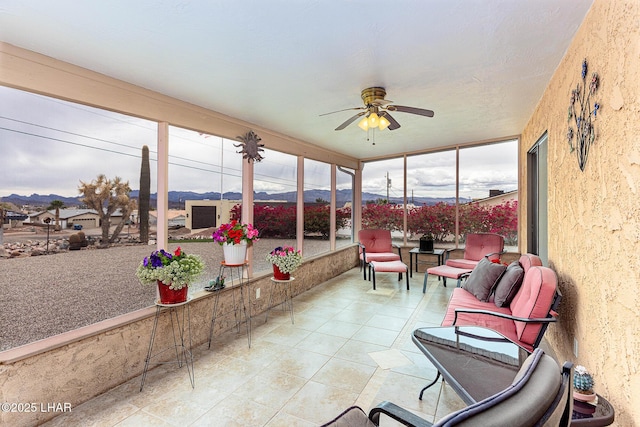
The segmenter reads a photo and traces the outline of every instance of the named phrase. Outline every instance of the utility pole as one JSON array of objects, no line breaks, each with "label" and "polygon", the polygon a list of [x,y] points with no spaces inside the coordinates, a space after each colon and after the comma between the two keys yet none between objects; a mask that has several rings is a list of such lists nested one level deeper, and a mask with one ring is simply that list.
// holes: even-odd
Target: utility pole
[{"label": "utility pole", "polygon": [[389,173],[387,170],[386,179],[386,184],[387,182],[386,188],[387,186],[386,193],[386,198],[388,204],[389,202],[389,190],[391,186],[391,181],[389,177]]}]

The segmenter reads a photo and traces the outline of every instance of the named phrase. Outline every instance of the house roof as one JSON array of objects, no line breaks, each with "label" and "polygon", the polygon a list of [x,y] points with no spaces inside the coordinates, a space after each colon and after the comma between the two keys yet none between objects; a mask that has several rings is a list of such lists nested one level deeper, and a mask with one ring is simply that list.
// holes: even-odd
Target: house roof
[{"label": "house roof", "polygon": [[[84,215],[90,214],[94,215],[98,215],[97,211],[90,209],[60,209],[59,214],[60,219],[64,220]],[[35,218],[39,217],[45,213],[48,213],[55,216],[55,210],[48,210],[35,213],[30,215],[30,217]],[[115,217],[122,216],[122,212],[119,208],[110,216]]]},{"label": "house roof", "polygon": [[5,218],[11,220],[15,220],[19,221],[24,220],[28,218],[28,215],[18,212],[8,210],[6,211],[5,212]]},{"label": "house roof", "polygon": [[[226,0],[216,2],[169,0],[161,2],[97,1],[84,3],[31,0],[27,2],[5,2],[0,13],[0,28],[5,42],[107,75],[244,121],[254,125],[360,159],[446,147],[513,136],[520,134],[590,7],[593,0],[482,0],[405,0],[397,2],[378,0],[277,1],[241,2]],[[354,123],[338,133],[334,129],[362,108],[361,89],[380,85],[395,104],[434,110],[433,119],[400,112],[392,113],[402,128],[375,132],[375,147],[366,141],[366,134]]]},{"label": "house roof", "polygon": [[[180,218],[184,218],[187,211],[183,210],[168,210],[167,213],[167,219],[171,220],[172,219]],[[157,217],[157,211],[149,211],[149,215],[155,217]]]}]

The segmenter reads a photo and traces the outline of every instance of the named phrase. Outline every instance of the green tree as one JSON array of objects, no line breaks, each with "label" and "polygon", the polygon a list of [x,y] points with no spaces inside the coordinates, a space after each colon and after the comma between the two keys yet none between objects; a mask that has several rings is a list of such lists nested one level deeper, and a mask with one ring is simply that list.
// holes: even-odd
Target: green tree
[{"label": "green tree", "polygon": [[140,177],[139,196],[139,219],[140,241],[143,243],[147,244],[149,240],[149,220],[150,198],[150,174],[149,149],[147,145],[142,146],[142,157]]},{"label": "green tree", "polygon": [[[101,246],[106,247],[115,240],[120,233],[131,213],[135,209],[136,205],[135,200],[130,199],[129,194],[131,190],[128,182],[123,182],[119,176],[110,181],[104,174],[100,174],[97,178],[88,183],[82,181],[78,189],[82,197],[81,201],[89,207],[97,212],[100,218],[102,231]],[[110,239],[109,234],[111,223],[111,217],[117,209],[121,209],[123,220],[118,224]]]},{"label": "green tree", "polygon": [[64,202],[63,202],[59,200],[53,200],[50,204],[46,209],[47,210],[55,210],[55,225],[54,230],[56,231],[60,231],[61,227],[60,226],[60,209],[62,209],[65,207]]}]

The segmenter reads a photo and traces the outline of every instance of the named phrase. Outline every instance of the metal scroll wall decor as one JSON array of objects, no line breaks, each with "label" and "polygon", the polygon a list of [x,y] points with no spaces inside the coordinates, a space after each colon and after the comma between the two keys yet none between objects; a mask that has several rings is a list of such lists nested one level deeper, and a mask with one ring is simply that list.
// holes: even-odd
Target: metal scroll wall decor
[{"label": "metal scroll wall decor", "polygon": [[259,153],[265,151],[261,148],[265,144],[260,144],[261,138],[256,134],[252,131],[248,131],[245,135],[236,137],[242,143],[238,144],[234,144],[235,147],[243,147],[238,153],[243,153],[243,158],[249,162],[253,161],[260,162],[264,157]]},{"label": "metal scroll wall decor", "polygon": [[[596,137],[595,131],[592,122],[596,117],[597,113],[600,108],[600,104],[595,102],[592,108],[590,98],[597,91],[599,84],[599,78],[597,73],[593,72],[591,78],[588,84],[586,79],[588,68],[587,60],[585,59],[582,64],[582,69],[581,73],[582,81],[582,87],[580,83],[571,91],[570,104],[568,110],[568,124],[569,122],[567,137],[570,148],[570,153],[576,151],[579,167],[583,172],[586,164],[590,147]],[[576,136],[576,144],[573,143],[574,135]]]}]

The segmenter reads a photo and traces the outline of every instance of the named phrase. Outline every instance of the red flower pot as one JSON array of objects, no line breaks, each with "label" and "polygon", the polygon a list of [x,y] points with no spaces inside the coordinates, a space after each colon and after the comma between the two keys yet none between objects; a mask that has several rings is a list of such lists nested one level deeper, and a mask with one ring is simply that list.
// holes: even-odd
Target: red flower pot
[{"label": "red flower pot", "polygon": [[157,282],[160,296],[160,304],[173,304],[185,302],[187,301],[188,287],[186,286],[179,290],[172,290],[169,286],[164,284],[160,281]]},{"label": "red flower pot", "polygon": [[290,273],[282,273],[278,267],[277,265],[273,264],[274,275],[274,279],[279,280],[290,280]]}]

